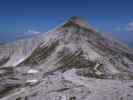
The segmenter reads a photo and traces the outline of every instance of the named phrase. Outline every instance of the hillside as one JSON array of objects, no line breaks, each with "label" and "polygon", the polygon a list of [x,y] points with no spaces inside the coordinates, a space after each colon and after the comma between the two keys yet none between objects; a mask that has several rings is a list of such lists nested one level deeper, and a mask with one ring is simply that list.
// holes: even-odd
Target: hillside
[{"label": "hillside", "polygon": [[86,21],[80,17],[75,16],[68,19],[67,21],[46,33],[31,38],[19,40],[14,42],[5,44],[0,46],[0,96],[1,100],[132,100],[133,96],[133,51],[124,44],[117,40],[105,36],[101,33],[97,31],[89,25],[88,25]]}]

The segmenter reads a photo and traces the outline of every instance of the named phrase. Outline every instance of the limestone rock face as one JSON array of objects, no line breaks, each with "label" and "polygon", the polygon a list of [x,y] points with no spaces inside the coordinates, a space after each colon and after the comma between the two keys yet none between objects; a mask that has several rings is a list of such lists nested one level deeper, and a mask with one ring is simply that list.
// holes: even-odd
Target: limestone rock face
[{"label": "limestone rock face", "polygon": [[116,40],[106,36],[102,33],[98,32],[89,25],[82,18],[74,16],[69,19],[64,23],[46,33],[33,37],[26,39],[18,40],[15,42],[0,45],[0,100],[132,100],[133,98],[133,50],[129,48],[124,44]]}]

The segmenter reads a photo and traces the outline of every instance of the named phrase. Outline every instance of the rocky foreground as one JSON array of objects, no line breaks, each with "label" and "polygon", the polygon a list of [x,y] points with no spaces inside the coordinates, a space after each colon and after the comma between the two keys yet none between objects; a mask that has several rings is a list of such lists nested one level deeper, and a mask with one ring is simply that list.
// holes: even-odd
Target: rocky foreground
[{"label": "rocky foreground", "polygon": [[[66,71],[63,73],[57,71],[53,72],[50,72],[46,74],[43,74],[43,72],[33,69],[32,68],[32,72],[26,74],[20,77],[22,79],[23,77],[23,80],[20,81],[20,80],[10,79],[6,80],[8,84],[10,83],[9,87],[5,82],[2,86],[1,84],[1,90],[5,84],[6,87],[7,85],[8,92],[1,92],[0,96],[2,97],[0,100],[132,100],[133,98],[133,81],[131,80],[114,80],[104,79],[88,78],[76,75],[77,71],[76,69],[73,69]],[[23,74],[22,70],[19,74]],[[19,75],[17,75],[17,79],[19,78]],[[21,87],[18,86],[21,84]],[[15,86],[14,84],[15,82]]]}]

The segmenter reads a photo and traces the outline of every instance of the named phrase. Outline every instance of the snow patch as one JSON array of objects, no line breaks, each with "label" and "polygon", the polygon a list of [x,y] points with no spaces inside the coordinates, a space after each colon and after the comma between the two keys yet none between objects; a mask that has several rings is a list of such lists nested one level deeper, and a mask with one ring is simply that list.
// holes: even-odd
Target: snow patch
[{"label": "snow patch", "polygon": [[34,74],[39,73],[39,71],[35,69],[30,69],[30,71],[29,69],[27,73],[30,74]]},{"label": "snow patch", "polygon": [[36,79],[30,79],[32,80],[27,80],[26,83],[37,83],[39,81]]}]

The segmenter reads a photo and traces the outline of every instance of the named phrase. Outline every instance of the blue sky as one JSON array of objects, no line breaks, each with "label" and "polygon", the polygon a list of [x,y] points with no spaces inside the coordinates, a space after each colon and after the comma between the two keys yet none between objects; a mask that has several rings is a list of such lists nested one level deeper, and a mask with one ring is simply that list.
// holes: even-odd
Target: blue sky
[{"label": "blue sky", "polygon": [[40,32],[44,32],[63,22],[68,18],[71,16],[81,16],[85,18],[88,22],[90,24],[98,30],[104,32],[111,34],[115,37],[131,45],[133,45],[133,38],[132,40],[133,34],[133,0],[0,0],[0,41],[8,41],[13,40],[19,37],[24,37],[22,36],[30,35],[33,33],[37,34]]}]

